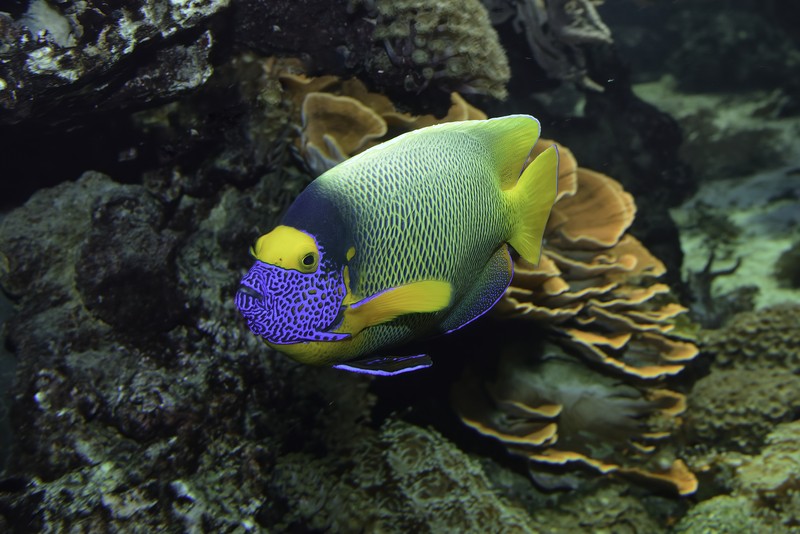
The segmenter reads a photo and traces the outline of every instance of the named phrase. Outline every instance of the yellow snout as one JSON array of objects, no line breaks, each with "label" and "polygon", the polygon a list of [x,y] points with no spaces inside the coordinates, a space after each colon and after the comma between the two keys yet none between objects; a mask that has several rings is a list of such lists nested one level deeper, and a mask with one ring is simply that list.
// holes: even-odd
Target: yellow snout
[{"label": "yellow snout", "polygon": [[314,237],[302,231],[292,227],[280,225],[267,234],[263,235],[256,241],[255,245],[251,250],[251,254],[259,261],[286,269],[292,269],[304,273],[311,273],[316,271],[319,265],[320,255],[318,246]]}]

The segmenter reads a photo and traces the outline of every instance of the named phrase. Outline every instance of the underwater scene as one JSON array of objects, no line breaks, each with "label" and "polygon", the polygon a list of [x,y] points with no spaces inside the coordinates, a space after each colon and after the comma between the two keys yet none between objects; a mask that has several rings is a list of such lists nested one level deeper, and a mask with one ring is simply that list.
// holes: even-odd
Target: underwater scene
[{"label": "underwater scene", "polygon": [[413,533],[800,533],[800,2],[781,0],[4,0],[0,10],[0,533],[174,532]]}]

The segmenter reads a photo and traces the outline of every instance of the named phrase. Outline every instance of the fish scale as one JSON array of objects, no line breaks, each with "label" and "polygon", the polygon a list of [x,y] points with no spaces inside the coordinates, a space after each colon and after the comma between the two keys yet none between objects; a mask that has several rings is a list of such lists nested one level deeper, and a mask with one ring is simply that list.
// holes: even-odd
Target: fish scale
[{"label": "fish scale", "polygon": [[[410,280],[439,279],[453,279],[463,283],[475,274],[469,270],[459,269],[460,261],[448,261],[441,252],[454,255],[458,250],[481,266],[508,237],[511,231],[509,207],[496,184],[497,179],[489,165],[480,166],[465,159],[463,154],[480,152],[480,142],[467,134],[456,132],[442,145],[432,145],[420,139],[403,151],[374,151],[352,171],[344,164],[334,169],[347,174],[347,180],[338,180],[339,172],[319,178],[321,187],[335,199],[334,203],[344,208],[346,226],[357,229],[352,236],[356,252],[351,275],[357,272],[358,280],[353,289],[358,295],[369,295]],[[391,222],[397,208],[392,199],[397,195],[403,195],[406,206],[413,205],[405,230]],[[410,151],[415,152],[415,158],[427,158],[428,164],[423,172],[415,172],[405,161]],[[469,181],[455,179],[453,169],[465,170],[473,179]],[[384,173],[394,164],[404,168],[402,172]],[[369,160],[381,160],[382,164],[371,168]],[[375,208],[368,210],[357,209],[367,203]],[[463,213],[472,214],[470,221]],[[449,237],[445,245],[444,235]]]},{"label": "fish scale", "polygon": [[[522,172],[538,136],[539,123],[530,116],[519,115],[481,121],[466,121],[422,128],[367,150],[321,175],[300,194],[276,229],[260,237],[252,251],[257,260],[236,300],[252,331],[263,337],[268,344],[304,363],[331,364],[352,370],[390,374],[427,366],[424,360],[401,356],[407,343],[460,328],[489,310],[504,293],[514,271],[507,244],[511,243],[526,260],[537,263],[546,221],[555,198],[558,158],[554,146],[542,153]],[[295,297],[288,309],[278,302],[268,314],[263,310],[271,295],[259,299],[253,296],[263,284],[250,275],[265,269]],[[318,311],[300,307],[310,296],[301,287],[306,276],[325,280],[344,291],[343,300],[325,299]]]},{"label": "fish scale", "polygon": [[[460,299],[492,255],[509,237],[512,231],[511,208],[497,183],[498,179],[489,162],[481,166],[465,156],[481,152],[480,141],[466,133],[454,132],[445,143],[433,145],[422,139],[416,140],[403,151],[375,150],[364,156],[352,170],[347,161],[316,180],[321,194],[328,196],[343,214],[345,227],[356,229],[351,236],[356,255],[351,264],[351,288],[356,295],[368,296],[410,281],[445,279],[453,282],[455,300]],[[358,352],[368,353],[376,347],[401,343],[437,319],[417,314],[399,318],[391,324],[374,326]],[[404,162],[410,152],[429,163],[418,171]],[[466,170],[471,180],[459,180],[453,169]],[[399,217],[406,221],[405,228],[393,222]],[[369,210],[358,208],[368,204]]]}]

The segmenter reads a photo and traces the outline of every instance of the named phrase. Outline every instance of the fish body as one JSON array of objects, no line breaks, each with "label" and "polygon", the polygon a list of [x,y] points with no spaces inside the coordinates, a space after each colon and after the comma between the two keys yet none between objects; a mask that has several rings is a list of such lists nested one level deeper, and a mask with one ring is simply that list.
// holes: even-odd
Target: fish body
[{"label": "fish body", "polygon": [[553,146],[522,171],[539,133],[539,123],[531,116],[517,115],[495,119],[449,123],[416,130],[365,151],[322,174],[301,193],[285,215],[279,227],[258,239],[252,252],[257,262],[244,278],[236,300],[252,331],[263,337],[269,345],[299,361],[379,374],[392,374],[430,365],[425,356],[387,356],[391,350],[413,341],[456,330],[488,311],[504,293],[514,271],[507,242],[532,263],[538,262],[543,231],[556,194],[557,154]]}]

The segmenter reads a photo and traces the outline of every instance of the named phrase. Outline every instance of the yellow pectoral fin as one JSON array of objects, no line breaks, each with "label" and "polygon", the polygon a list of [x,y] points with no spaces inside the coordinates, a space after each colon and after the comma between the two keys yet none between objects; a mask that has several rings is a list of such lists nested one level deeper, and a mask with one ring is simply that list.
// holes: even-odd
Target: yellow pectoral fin
[{"label": "yellow pectoral fin", "polygon": [[343,323],[341,331],[355,336],[365,328],[385,323],[405,314],[416,313],[429,313],[443,310],[451,303],[452,287],[449,282],[441,281],[421,281],[390,289],[354,304],[345,310]]}]

